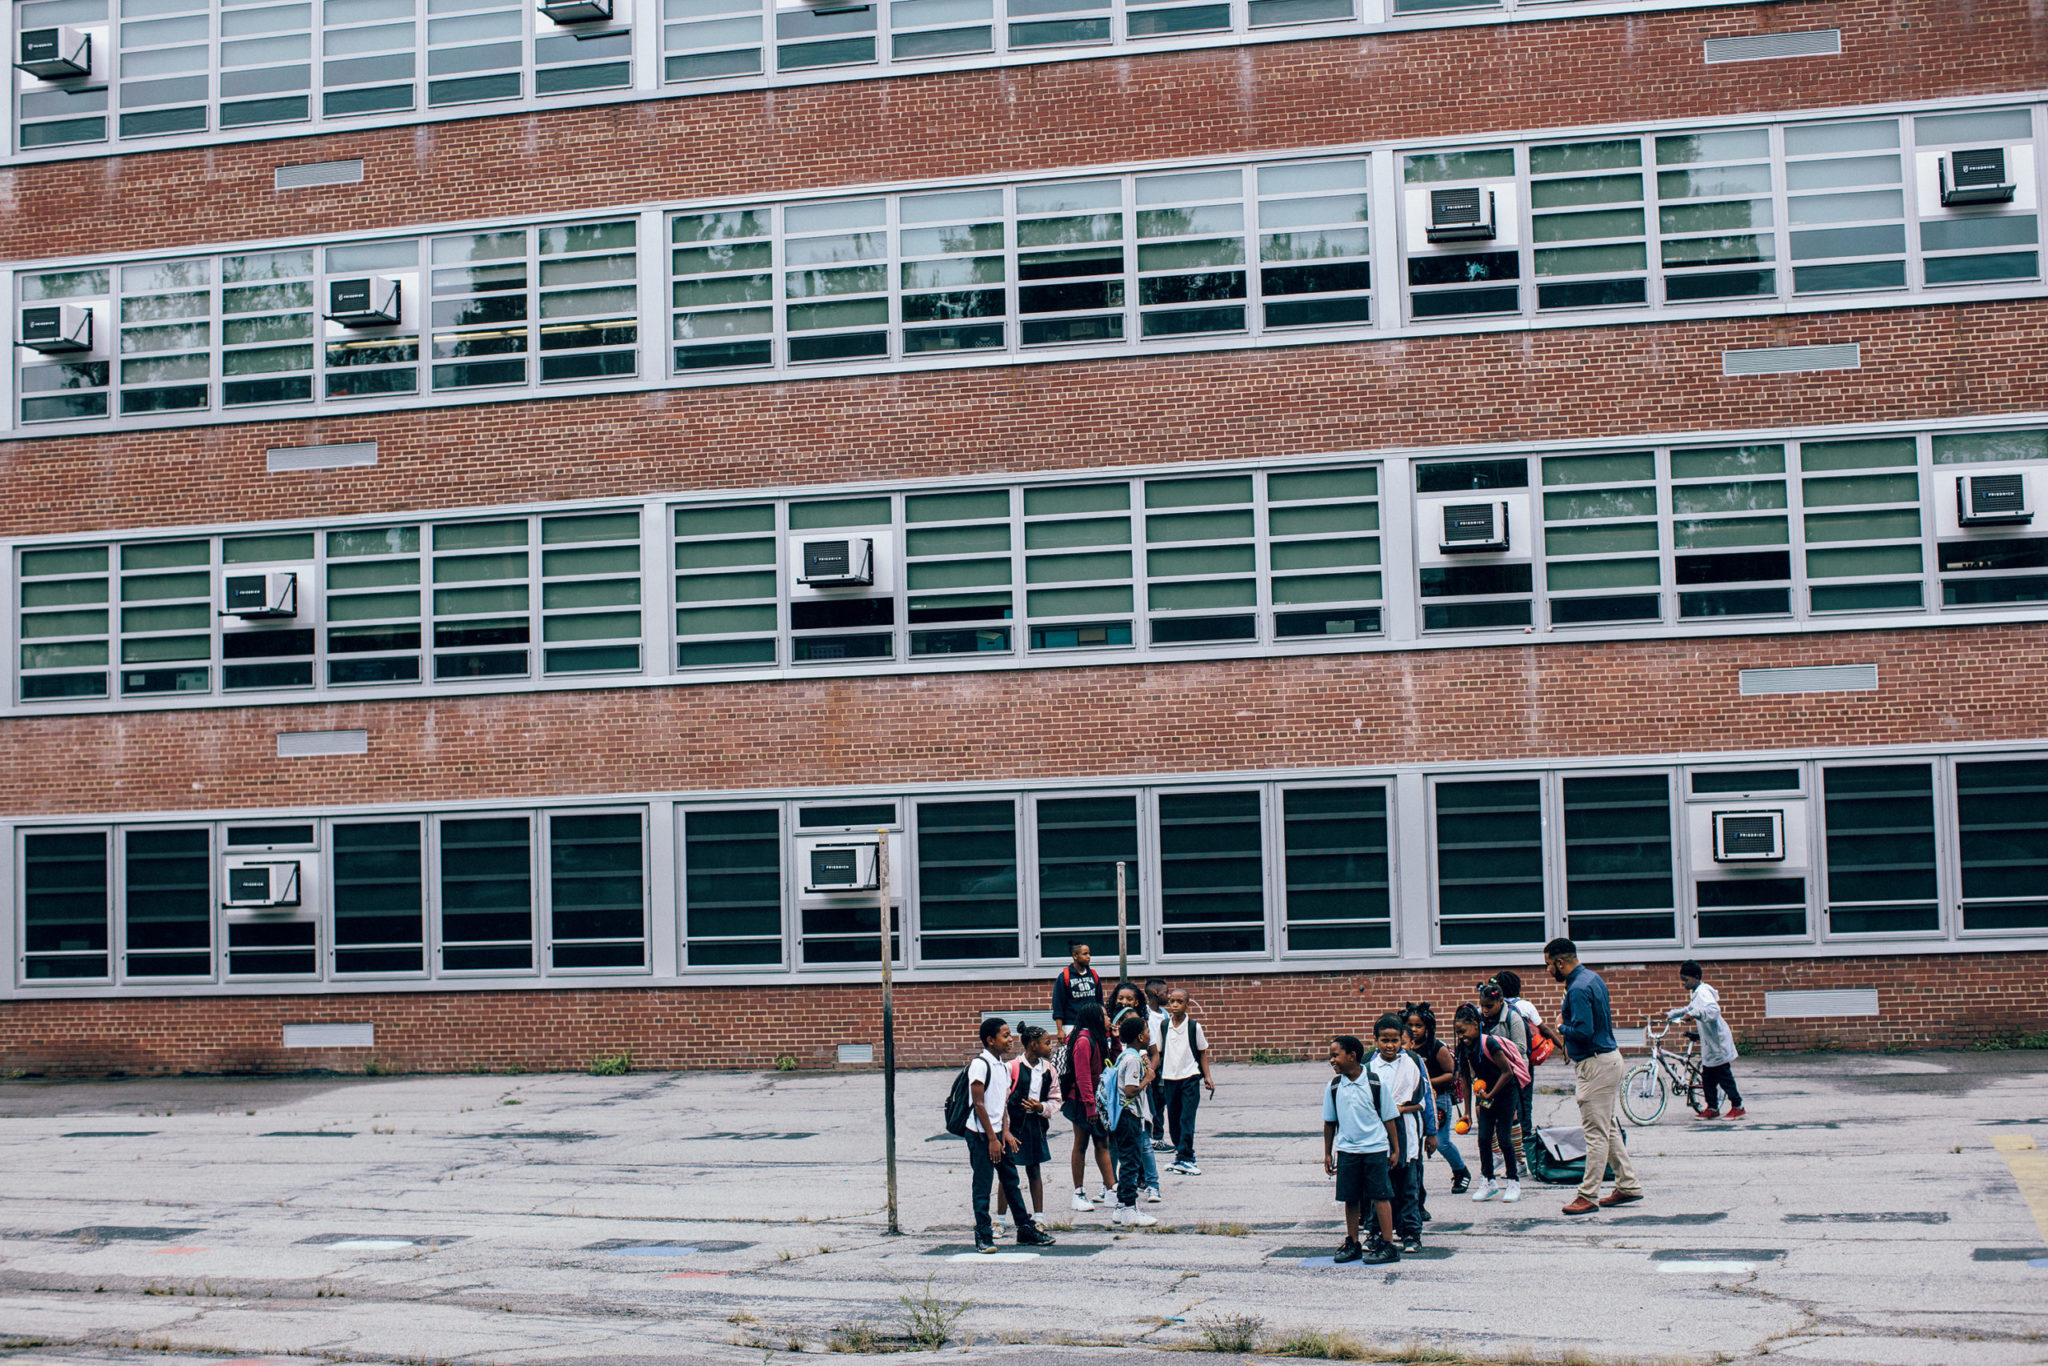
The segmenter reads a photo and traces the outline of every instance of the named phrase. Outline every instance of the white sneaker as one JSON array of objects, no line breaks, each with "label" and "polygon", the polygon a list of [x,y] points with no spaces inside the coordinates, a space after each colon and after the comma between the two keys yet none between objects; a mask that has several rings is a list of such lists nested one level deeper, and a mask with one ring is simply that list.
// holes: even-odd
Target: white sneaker
[{"label": "white sneaker", "polygon": [[1518,1202],[1521,1197],[1520,1185],[1518,1180],[1508,1180],[1506,1184],[1504,1193],[1501,1197],[1504,1203]]},{"label": "white sneaker", "polygon": [[1482,1202],[1490,1200],[1501,1194],[1501,1187],[1495,1180],[1487,1179],[1475,1184],[1470,1198],[1475,1202]]},{"label": "white sneaker", "polygon": [[1160,1192],[1156,1187],[1147,1187],[1143,1193],[1143,1198],[1146,1203],[1160,1203],[1162,1199]]},{"label": "white sneaker", "polygon": [[1112,1220],[1113,1226],[1122,1227],[1149,1227],[1157,1225],[1159,1221],[1154,1217],[1141,1211],[1134,1206],[1130,1207],[1118,1206]]},{"label": "white sneaker", "polygon": [[1073,1194],[1071,1207],[1074,1211],[1086,1213],[1094,1211],[1095,1205],[1088,1197],[1083,1189],[1077,1187]]},{"label": "white sneaker", "polygon": [[1111,1205],[1116,1204],[1116,1195],[1109,1186],[1104,1186],[1095,1198],[1098,1204]]}]

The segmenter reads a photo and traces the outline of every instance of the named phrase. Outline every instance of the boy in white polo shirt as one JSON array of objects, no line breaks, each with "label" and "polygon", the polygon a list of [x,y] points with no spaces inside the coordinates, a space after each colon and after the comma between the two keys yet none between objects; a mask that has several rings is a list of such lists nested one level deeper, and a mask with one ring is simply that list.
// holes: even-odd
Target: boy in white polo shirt
[{"label": "boy in white polo shirt", "polygon": [[1020,1245],[1050,1245],[1056,1240],[1039,1230],[1027,1213],[1012,1155],[1021,1146],[1010,1130],[1008,1096],[1011,1078],[1002,1060],[1011,1047],[1011,1032],[1005,1020],[996,1017],[982,1022],[979,1035],[984,1048],[967,1068],[970,1102],[966,1140],[971,1168],[976,1251],[990,1254],[996,1250],[990,1208],[991,1189],[998,1180],[1018,1224],[1017,1241]]}]

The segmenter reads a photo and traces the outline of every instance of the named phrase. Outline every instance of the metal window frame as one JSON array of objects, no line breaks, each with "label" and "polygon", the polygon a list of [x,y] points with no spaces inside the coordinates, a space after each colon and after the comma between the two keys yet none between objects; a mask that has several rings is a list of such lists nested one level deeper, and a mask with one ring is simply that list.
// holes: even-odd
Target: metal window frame
[{"label": "metal window frame", "polygon": [[[1426,869],[1430,934],[1428,950],[1433,957],[1470,953],[1497,955],[1503,952],[1525,952],[1555,937],[1560,922],[1556,899],[1556,873],[1552,866],[1554,857],[1561,859],[1561,846],[1550,837],[1552,829],[1562,829],[1554,801],[1552,772],[1544,768],[1524,765],[1485,773],[1427,773],[1425,779],[1425,815],[1424,830],[1427,853]],[[1441,841],[1437,793],[1441,787],[1476,782],[1513,782],[1532,781],[1537,789],[1541,875],[1544,930],[1534,941],[1493,940],[1469,945],[1445,945],[1441,932],[1445,920],[1441,904]],[[1496,923],[1522,918],[1504,912],[1453,918],[1466,923]]]},{"label": "metal window frame", "polygon": [[[2003,762],[2041,762],[2048,754],[2023,752],[2006,754],[1950,755],[1938,761],[1943,771],[1937,775],[1937,784],[1946,781],[1950,792],[1949,805],[1953,860],[1943,857],[1942,864],[1953,898],[1944,900],[1944,923],[1952,940],[1958,943],[2007,940],[2026,931],[1972,930],[1965,927],[1968,904],[1963,889],[1962,821],[1960,807],[1961,790],[1958,769],[1964,763],[1986,766]],[[2048,924],[2048,895],[2034,898],[1998,898],[2008,905],[2015,900],[2034,900],[2043,904],[2043,921]]]},{"label": "metal window frame", "polygon": [[[1207,781],[1185,786],[1147,788],[1141,817],[1152,831],[1149,870],[1152,878],[1154,915],[1149,940],[1152,960],[1160,966],[1220,962],[1276,962],[1280,955],[1276,931],[1275,876],[1277,832],[1272,812],[1273,796],[1271,783],[1217,781],[1211,776]],[[1164,945],[1168,929],[1201,931],[1202,925],[1169,927],[1165,920],[1164,853],[1160,806],[1162,797],[1247,793],[1256,795],[1259,838],[1261,915],[1259,921],[1262,949],[1254,953],[1205,952],[1197,953],[1169,953]],[[1245,928],[1254,922],[1234,922],[1224,928]]]},{"label": "metal window frame", "polygon": [[[61,980],[73,986],[113,986],[118,980],[122,927],[117,924],[114,827],[110,825],[58,830],[41,830],[19,825],[14,832],[12,869],[14,946],[14,980],[18,989],[42,990],[51,980]],[[26,842],[31,836],[54,834],[99,834],[104,842],[105,882],[103,888],[106,942],[104,955],[106,970],[87,979],[32,979],[28,973],[29,952],[26,946],[27,927]]]},{"label": "metal window frame", "polygon": [[[905,861],[909,866],[904,872],[904,927],[906,956],[913,965],[938,970],[954,967],[1010,965],[1023,968],[1029,955],[1025,945],[1026,895],[1022,827],[1026,808],[1022,793],[1005,794],[987,793],[908,798],[906,802],[904,837]],[[992,957],[928,958],[923,950],[926,933],[923,922],[923,847],[922,808],[928,805],[954,805],[1008,801],[1012,815],[1012,851],[1016,864],[1016,930],[1019,946],[1017,954]],[[940,937],[972,937],[949,931]],[[892,884],[896,881],[892,868]]]},{"label": "metal window frame", "polygon": [[[1022,915],[1028,936],[1025,958],[1027,968],[1057,968],[1070,960],[1070,955],[1049,955],[1044,950],[1039,806],[1046,800],[1131,797],[1133,804],[1135,854],[1125,862],[1136,865],[1137,885],[1127,902],[1129,960],[1148,967],[1161,962],[1154,942],[1159,920],[1155,851],[1158,837],[1149,804],[1150,786],[1126,783],[1102,787],[1051,786],[1041,789],[1026,787],[1020,791],[1020,860],[1028,858],[1030,894]],[[1105,948],[1112,946],[1116,934],[1113,925],[1108,928]],[[1020,887],[1025,882],[1020,862]],[[1097,946],[1090,940],[1091,954]]]},{"label": "metal window frame", "polygon": [[[542,860],[535,889],[536,915],[545,919],[536,925],[536,949],[544,978],[651,978],[654,973],[654,879],[650,865],[650,811],[647,803],[585,807],[542,806],[534,808],[541,839],[545,841],[546,857]],[[631,942],[623,940],[558,940],[555,933],[555,911],[553,878],[554,820],[559,816],[581,817],[632,814],[640,823],[641,936],[641,963],[637,966],[557,967],[553,956],[557,944],[598,944]]]},{"label": "metal window frame", "polygon": [[[1809,900],[1819,941],[1853,943],[1918,941],[1937,942],[1952,941],[1960,924],[1960,856],[1952,759],[1938,756],[1924,760],[1852,758],[1815,761],[1812,766],[1815,792],[1812,805],[1815,857]],[[1827,778],[1832,771],[1886,767],[1922,766],[1929,769],[1929,836],[1933,851],[1935,919],[1933,927],[1924,931],[1839,932],[1832,927],[1831,912],[1834,906],[1828,857]],[[1875,906],[1910,905],[1914,902],[1881,902]],[[1873,903],[1843,903],[1846,908]]]},{"label": "metal window frame", "polygon": [[[436,811],[425,813],[427,847],[425,853],[427,889],[428,976],[436,980],[466,981],[517,978],[537,979],[544,976],[540,854],[542,843],[538,809],[519,811]],[[443,922],[446,912],[443,878],[442,829],[445,821],[479,819],[523,819],[527,825],[528,903],[531,931],[526,941],[529,963],[528,969],[448,969],[443,955],[449,943]],[[514,941],[463,941],[460,945],[503,946]]]},{"label": "metal window frame", "polygon": [[[323,978],[331,980],[424,980],[433,978],[438,960],[437,929],[438,925],[429,848],[436,828],[434,819],[425,813],[414,816],[387,815],[331,818],[324,823],[320,851],[313,857],[325,859],[327,876],[320,881],[325,905],[315,909],[316,916],[324,912],[326,928]],[[420,941],[422,967],[417,972],[345,973],[339,966],[340,945],[338,930],[339,883],[335,831],[346,826],[401,824],[414,823],[419,835]],[[407,948],[411,945],[350,945],[354,948]]]},{"label": "metal window frame", "polygon": [[[674,803],[675,894],[677,917],[676,934],[678,969],[682,974],[707,976],[796,971],[796,941],[800,929],[795,919],[797,895],[793,854],[793,812],[788,802],[736,801],[686,804]],[[698,943],[770,943],[767,936],[690,936],[689,928],[687,820],[694,814],[730,811],[763,811],[772,811],[776,819],[775,844],[778,862],[779,929],[773,940],[778,949],[774,964],[695,964],[690,957],[691,946]]]},{"label": "metal window frame", "polygon": [[[1683,818],[1682,771],[1664,766],[1634,768],[1620,765],[1586,773],[1553,771],[1546,775],[1546,785],[1555,791],[1545,796],[1554,801],[1555,835],[1551,837],[1551,823],[1546,819],[1546,879],[1554,904],[1550,910],[1556,933],[1579,941],[1570,928],[1568,850],[1570,841],[1569,808],[1563,786],[1566,781],[1658,776],[1664,778],[1668,845],[1671,861],[1671,936],[1584,940],[1581,946],[1598,945],[1592,952],[1602,954],[1641,947],[1671,948],[1686,943],[1685,890],[1681,884],[1688,880],[1686,837]],[[1664,908],[1638,908],[1628,911],[1583,914],[1650,914]]]},{"label": "metal window frame", "polygon": [[[1302,960],[1325,961],[1367,961],[1399,958],[1403,948],[1402,901],[1404,860],[1400,848],[1402,824],[1398,808],[1397,784],[1391,776],[1299,782],[1278,781],[1272,784],[1273,795],[1268,810],[1276,831],[1276,861],[1277,887],[1274,911],[1279,937],[1275,945],[1277,956],[1283,963]],[[1376,789],[1383,793],[1387,843],[1388,878],[1386,923],[1389,939],[1388,947],[1339,950],[1295,950],[1288,945],[1288,933],[1294,924],[1287,912],[1289,889],[1286,866],[1286,797],[1296,791],[1355,790]],[[1369,917],[1333,923],[1371,925],[1380,923]],[[1334,922],[1301,922],[1306,926]]]}]

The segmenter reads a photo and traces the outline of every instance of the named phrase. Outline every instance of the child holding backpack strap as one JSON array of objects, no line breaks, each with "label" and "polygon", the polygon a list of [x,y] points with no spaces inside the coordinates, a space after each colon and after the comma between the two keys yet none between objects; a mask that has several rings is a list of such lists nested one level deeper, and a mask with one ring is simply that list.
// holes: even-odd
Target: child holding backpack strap
[{"label": "child holding backpack strap", "polygon": [[[1470,1003],[1459,1005],[1453,1021],[1459,1038],[1458,1065],[1468,1089],[1464,1115],[1469,1125],[1477,1107],[1481,1181],[1471,1194],[1474,1201],[1485,1201],[1499,1196],[1506,1204],[1520,1201],[1518,1158],[1512,1133],[1519,1124],[1520,1093],[1529,1083],[1528,1065],[1515,1043],[1499,1034],[1486,1032],[1479,1009]],[[1497,1146],[1504,1161],[1505,1187],[1496,1183],[1493,1170],[1493,1150]]]}]

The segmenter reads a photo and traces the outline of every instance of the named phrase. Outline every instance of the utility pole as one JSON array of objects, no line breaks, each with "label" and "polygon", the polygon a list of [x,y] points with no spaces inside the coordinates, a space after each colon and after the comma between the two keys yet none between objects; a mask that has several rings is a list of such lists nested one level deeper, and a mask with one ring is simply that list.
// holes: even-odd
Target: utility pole
[{"label": "utility pole", "polygon": [[1126,894],[1126,863],[1120,860],[1116,865],[1116,886],[1118,937],[1119,983],[1129,980],[1128,971]]},{"label": "utility pole", "polygon": [[887,1234],[900,1237],[898,1206],[895,1098],[896,1069],[893,1003],[893,918],[890,883],[888,831],[881,829],[878,833],[878,879],[880,898],[880,947],[881,958],[885,1150],[887,1197]]}]

